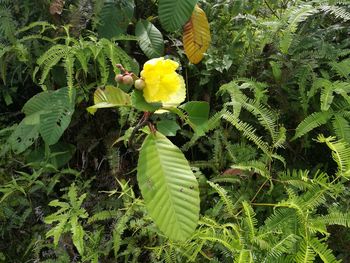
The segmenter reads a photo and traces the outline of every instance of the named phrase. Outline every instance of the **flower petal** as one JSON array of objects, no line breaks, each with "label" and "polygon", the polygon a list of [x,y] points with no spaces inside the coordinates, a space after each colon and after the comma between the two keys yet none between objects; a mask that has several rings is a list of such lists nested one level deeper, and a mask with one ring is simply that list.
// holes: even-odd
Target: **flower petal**
[{"label": "flower petal", "polygon": [[141,72],[141,76],[145,82],[145,88],[143,89],[143,93],[145,100],[149,103],[157,102],[161,102],[164,107],[175,107],[185,100],[186,94],[186,90],[185,83],[183,77],[176,72],[176,70],[179,66],[179,63],[169,59],[165,59],[163,57],[159,58],[155,58],[150,60],[145,63],[142,71]]}]

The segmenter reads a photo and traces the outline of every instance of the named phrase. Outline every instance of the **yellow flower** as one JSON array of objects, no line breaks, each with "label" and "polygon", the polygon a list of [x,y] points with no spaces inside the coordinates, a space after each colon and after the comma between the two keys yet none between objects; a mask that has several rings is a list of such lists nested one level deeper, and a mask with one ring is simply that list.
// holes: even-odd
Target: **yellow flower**
[{"label": "yellow flower", "polygon": [[184,79],[181,75],[177,74],[176,70],[179,66],[179,64],[172,60],[161,57],[159,58],[151,59],[144,64],[144,68],[141,72],[141,76],[145,82],[145,87],[143,90],[143,95],[145,99],[148,103],[158,102],[162,103],[163,107],[175,107],[185,100],[186,95],[186,91]]}]

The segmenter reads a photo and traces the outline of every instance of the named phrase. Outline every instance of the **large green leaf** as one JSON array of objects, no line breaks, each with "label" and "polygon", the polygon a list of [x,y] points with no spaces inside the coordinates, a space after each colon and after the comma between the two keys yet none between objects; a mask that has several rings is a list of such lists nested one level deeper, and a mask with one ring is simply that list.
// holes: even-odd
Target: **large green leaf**
[{"label": "large green leaf", "polygon": [[75,99],[75,89],[63,88],[55,91],[44,91],[34,96],[29,100],[27,101],[22,110],[27,115],[16,128],[9,140],[12,150],[17,154],[22,152],[32,145],[38,137],[39,133],[47,144],[51,145],[56,143],[70,123],[71,117],[74,111]]},{"label": "large green leaf", "polygon": [[160,21],[164,29],[168,31],[175,31],[181,28],[190,18],[196,4],[198,0],[160,0],[159,3],[158,13],[159,15]]},{"label": "large green leaf", "polygon": [[140,20],[136,25],[135,33],[136,35],[139,39],[139,43],[140,47],[144,53],[145,53],[148,58],[153,58],[160,57],[163,55],[164,51],[164,41],[161,32],[150,22],[146,20]]},{"label": "large green leaf", "polygon": [[138,162],[137,173],[138,183],[148,211],[158,227],[170,240],[184,240],[191,235],[197,226],[199,215],[199,196],[198,183],[186,159],[181,151],[169,140],[165,136],[158,132],[149,134],[142,145]]},{"label": "large green leaf", "polygon": [[50,97],[51,93],[49,92],[42,92],[37,94],[28,100],[23,107],[22,111],[24,112],[26,116],[28,116],[34,114],[39,113],[43,111],[47,110],[50,104]]},{"label": "large green leaf", "polygon": [[17,126],[15,130],[11,135],[9,139],[9,144],[10,144],[13,151],[17,154],[21,153],[27,149],[27,148],[33,144],[38,137],[39,133],[39,129],[38,125],[34,125],[28,124],[26,123],[26,119],[23,119],[21,123]]},{"label": "large green leaf", "polygon": [[50,99],[50,107],[47,112],[40,115],[40,134],[44,140],[48,145],[52,145],[56,143],[59,139],[69,124],[74,111],[75,101],[75,89],[61,88],[51,94]]},{"label": "large green leaf", "polygon": [[127,27],[133,16],[134,10],[134,5],[133,1],[127,0],[121,0],[117,1],[113,0],[106,0],[101,10],[97,16],[98,23],[97,30],[100,37],[111,38],[119,36],[126,33]]}]

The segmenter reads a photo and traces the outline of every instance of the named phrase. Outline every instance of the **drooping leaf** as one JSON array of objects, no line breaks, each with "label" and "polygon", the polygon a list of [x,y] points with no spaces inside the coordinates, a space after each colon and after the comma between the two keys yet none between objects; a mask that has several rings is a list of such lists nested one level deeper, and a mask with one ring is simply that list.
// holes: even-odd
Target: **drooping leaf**
[{"label": "drooping leaf", "polygon": [[135,32],[136,35],[139,39],[139,43],[140,47],[144,53],[145,53],[148,58],[153,58],[160,57],[163,55],[164,51],[164,42],[163,37],[160,31],[150,22],[146,20],[141,20],[137,22]]},{"label": "drooping leaf", "polygon": [[209,106],[208,102],[200,101],[190,101],[180,106],[188,115],[188,119],[195,125],[194,127],[195,131],[201,134],[201,132],[205,126],[208,121],[209,117]]},{"label": "drooping leaf", "polygon": [[171,240],[186,240],[193,232],[197,225],[199,214],[199,196],[198,183],[186,159],[181,151],[169,140],[159,132],[148,134],[141,148],[137,170],[137,177],[140,189],[149,213],[161,231]]},{"label": "drooping leaf", "polygon": [[208,48],[210,44],[211,39],[209,25],[205,12],[197,5],[196,5],[189,21],[185,24],[184,28],[183,37],[183,42],[185,53],[191,63],[196,64],[200,62],[204,56],[204,54]]},{"label": "drooping leaf", "polygon": [[97,89],[94,94],[94,101],[95,105],[88,107],[87,110],[89,113],[93,114],[95,113],[97,109],[106,108],[110,108],[120,106],[127,106],[131,105],[131,100],[129,95],[118,88],[113,86],[106,86],[104,89],[100,88]]},{"label": "drooping leaf", "polygon": [[181,28],[189,19],[198,0],[160,0],[158,7],[158,12],[161,24],[165,30],[172,32],[177,30]]}]

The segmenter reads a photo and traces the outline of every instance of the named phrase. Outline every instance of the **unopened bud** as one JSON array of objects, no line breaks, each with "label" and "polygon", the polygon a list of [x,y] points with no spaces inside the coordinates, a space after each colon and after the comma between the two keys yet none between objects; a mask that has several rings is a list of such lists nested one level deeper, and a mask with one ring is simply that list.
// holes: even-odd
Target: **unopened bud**
[{"label": "unopened bud", "polygon": [[130,86],[134,84],[134,81],[132,76],[130,75],[124,75],[123,78],[122,84],[123,82],[123,84],[128,85]]},{"label": "unopened bud", "polygon": [[136,89],[141,90],[143,90],[145,87],[145,82],[144,80],[140,78],[141,79],[138,79],[136,80],[134,85]]},{"label": "unopened bud", "polygon": [[115,77],[115,81],[118,83],[122,83],[123,81],[123,75],[121,74],[117,74]]}]

